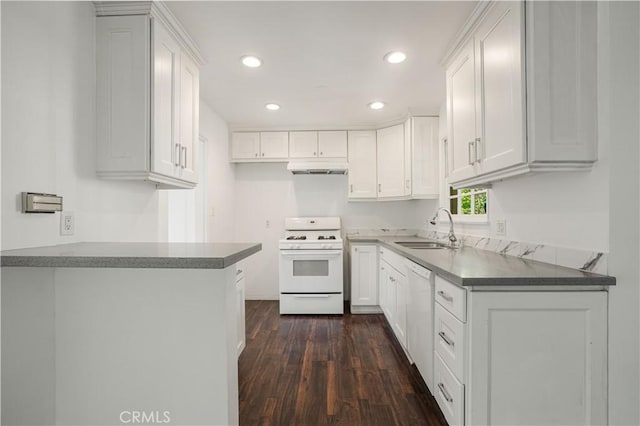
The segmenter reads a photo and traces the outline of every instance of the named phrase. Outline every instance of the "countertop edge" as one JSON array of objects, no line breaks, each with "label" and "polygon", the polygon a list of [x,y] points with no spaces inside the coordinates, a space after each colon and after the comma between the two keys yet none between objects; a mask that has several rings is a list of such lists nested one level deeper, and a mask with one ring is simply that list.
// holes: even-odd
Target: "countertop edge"
[{"label": "countertop edge", "polygon": [[262,250],[262,244],[258,243],[230,255],[223,257],[154,257],[118,256],[67,256],[63,257],[57,256],[10,256],[4,255],[0,256],[0,267],[39,267],[62,268],[121,268],[168,269],[224,269],[233,265],[253,254]]},{"label": "countertop edge", "polygon": [[[379,244],[400,255],[414,262],[435,272],[453,283],[463,287],[527,286],[534,287],[563,286],[583,286],[587,287],[592,286],[595,288],[605,286],[612,286],[616,285],[616,281],[615,277],[605,275],[593,274],[593,276],[573,277],[501,277],[491,278],[485,277],[475,278],[458,276],[445,269],[439,267],[413,255],[412,253],[403,249],[392,242],[386,240],[394,237],[387,236],[381,237],[356,237],[346,237],[350,243],[365,244]],[[527,259],[528,262],[538,262],[536,261]],[[401,235],[398,239],[403,239]],[[416,238],[414,235],[410,238]]]}]

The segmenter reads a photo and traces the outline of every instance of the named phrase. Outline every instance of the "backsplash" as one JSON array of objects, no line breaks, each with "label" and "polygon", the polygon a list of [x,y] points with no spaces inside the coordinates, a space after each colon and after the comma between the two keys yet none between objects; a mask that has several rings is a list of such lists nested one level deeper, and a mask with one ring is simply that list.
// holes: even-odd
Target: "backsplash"
[{"label": "backsplash", "polygon": [[[486,237],[479,237],[468,235],[456,235],[462,245],[479,249],[492,251],[498,253],[568,267],[601,274],[607,274],[607,253],[590,251],[522,242],[512,241]],[[417,235],[421,237],[449,242],[447,232],[431,231],[420,231]]]}]

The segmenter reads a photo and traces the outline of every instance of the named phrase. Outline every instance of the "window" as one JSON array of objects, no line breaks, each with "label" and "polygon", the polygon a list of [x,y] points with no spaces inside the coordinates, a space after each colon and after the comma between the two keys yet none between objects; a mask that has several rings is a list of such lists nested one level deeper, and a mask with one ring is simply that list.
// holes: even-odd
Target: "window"
[{"label": "window", "polygon": [[450,187],[449,190],[449,208],[452,214],[457,216],[459,218],[466,218],[482,220],[482,219],[486,220],[488,203],[487,190],[486,188],[468,188],[456,190]]}]

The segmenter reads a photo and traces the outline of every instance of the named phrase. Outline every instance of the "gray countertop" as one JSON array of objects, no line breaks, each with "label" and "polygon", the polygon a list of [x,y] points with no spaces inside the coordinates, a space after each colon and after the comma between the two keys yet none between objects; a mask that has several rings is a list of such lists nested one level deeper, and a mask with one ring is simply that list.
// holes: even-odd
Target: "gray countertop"
[{"label": "gray countertop", "polygon": [[615,277],[602,275],[556,265],[550,264],[468,247],[453,250],[449,249],[437,249],[417,250],[403,247],[395,243],[402,241],[428,241],[417,237],[393,237],[349,236],[348,240],[353,243],[378,243],[403,256],[435,272],[456,284],[463,286],[602,286],[615,285]]},{"label": "gray countertop", "polygon": [[196,269],[224,269],[261,250],[262,245],[258,243],[115,243],[103,242],[97,243],[87,242],[60,245],[12,250],[5,250],[1,252],[1,266],[6,267],[93,267],[116,268],[173,268]]}]

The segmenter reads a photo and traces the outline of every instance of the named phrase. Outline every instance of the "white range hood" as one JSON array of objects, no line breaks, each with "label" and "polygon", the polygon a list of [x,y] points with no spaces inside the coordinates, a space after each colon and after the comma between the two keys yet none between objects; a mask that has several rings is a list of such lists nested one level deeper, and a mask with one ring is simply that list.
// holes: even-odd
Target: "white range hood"
[{"label": "white range hood", "polygon": [[347,174],[348,170],[348,163],[344,161],[297,161],[289,161],[287,168],[290,171],[294,174]]}]

